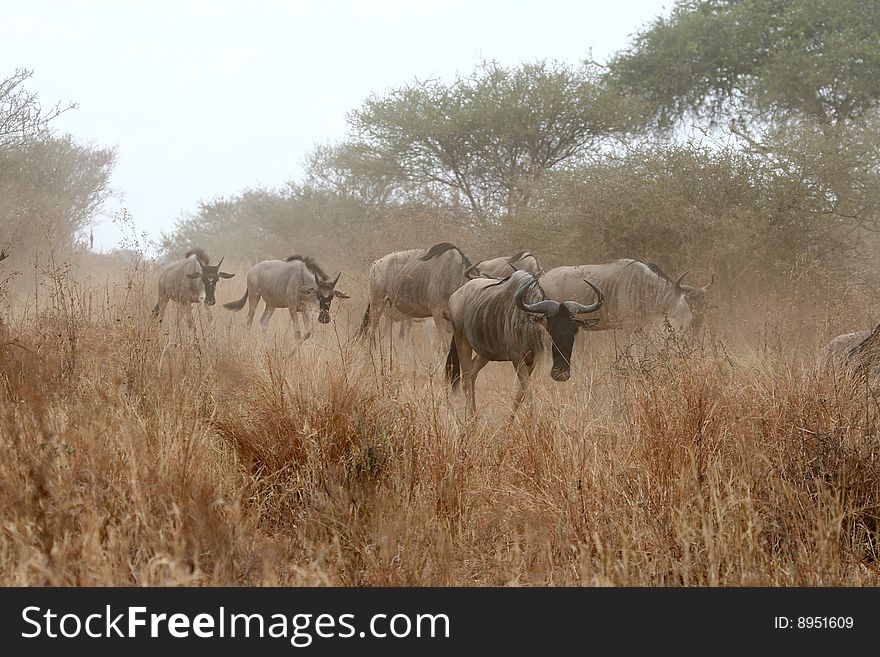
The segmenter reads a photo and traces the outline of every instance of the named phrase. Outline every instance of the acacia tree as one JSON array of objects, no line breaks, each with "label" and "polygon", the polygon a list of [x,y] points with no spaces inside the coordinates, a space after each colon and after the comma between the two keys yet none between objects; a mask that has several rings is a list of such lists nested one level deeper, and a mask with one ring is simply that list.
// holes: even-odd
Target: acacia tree
[{"label": "acacia tree", "polygon": [[65,105],[58,103],[47,110],[42,107],[36,94],[27,90],[23,85],[33,75],[32,71],[25,69],[17,69],[13,74],[0,82],[0,151],[8,150],[23,146],[36,140],[48,137],[50,133],[49,123],[64,112],[77,107],[72,103]]},{"label": "acacia tree", "polygon": [[609,65],[608,83],[639,101],[633,105],[641,111],[631,118],[642,127],[666,133],[688,118],[736,135],[746,151],[762,156],[769,165],[766,170],[800,182],[803,194],[811,198],[816,217],[835,217],[821,233],[840,248],[861,229],[880,230],[880,74],[880,14],[877,3],[858,0],[683,0],[676,4],[669,18],[660,18],[635,37],[632,46],[615,57]]},{"label": "acacia tree", "polygon": [[44,139],[0,153],[0,240],[13,251],[48,246],[55,248],[71,248],[77,234],[87,227],[110,193],[109,179],[116,156],[115,150],[81,145],[68,136]]},{"label": "acacia tree", "polygon": [[735,128],[744,129],[750,121],[760,123],[810,119],[825,129],[877,113],[880,88],[880,16],[876,2],[853,0],[679,0],[669,18],[658,17],[648,29],[636,35],[631,46],[611,60],[608,77],[622,91],[639,99],[645,112],[641,117],[644,125],[667,129],[689,114],[713,122],[733,119]]},{"label": "acacia tree", "polygon": [[110,193],[109,180],[115,158],[115,150],[79,144],[68,136],[54,137],[49,123],[74,105],[57,105],[45,111],[34,94],[22,86],[31,75],[30,71],[19,69],[0,83],[0,248],[19,261],[45,247],[58,248],[71,247],[77,234],[87,226]]},{"label": "acacia tree", "polygon": [[385,154],[376,151],[366,144],[345,142],[338,144],[325,144],[315,146],[307,155],[304,162],[304,169],[306,173],[305,186],[317,189],[326,189],[340,197],[353,199],[370,208],[381,208],[396,197],[398,200],[407,196],[399,181],[403,180],[404,176],[397,163]]},{"label": "acacia tree", "polygon": [[617,131],[621,99],[604,88],[597,67],[588,63],[575,68],[558,63],[542,61],[508,69],[493,62],[484,62],[473,73],[447,84],[437,80],[418,81],[381,96],[372,96],[349,115],[353,148],[361,148],[383,161],[394,163],[384,170],[395,176],[398,189],[408,189],[450,205],[463,204],[477,223],[489,223],[512,215],[530,204],[535,186],[552,168],[584,154]]}]

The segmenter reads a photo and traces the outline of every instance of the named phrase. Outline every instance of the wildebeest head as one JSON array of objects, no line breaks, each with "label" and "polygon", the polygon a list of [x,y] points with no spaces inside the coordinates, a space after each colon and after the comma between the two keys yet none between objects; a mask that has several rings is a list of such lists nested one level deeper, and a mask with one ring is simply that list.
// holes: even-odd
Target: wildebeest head
[{"label": "wildebeest head", "polygon": [[597,301],[588,306],[572,301],[559,302],[547,299],[533,303],[524,302],[525,293],[534,285],[538,283],[538,278],[523,280],[515,294],[514,299],[517,307],[528,314],[530,320],[541,324],[552,338],[552,360],[551,377],[557,381],[564,382],[570,378],[571,354],[575,335],[581,326],[589,326],[596,323],[597,319],[580,319],[577,315],[595,312],[604,304],[605,298],[601,290],[586,279],[581,279],[593,289],[597,296]]},{"label": "wildebeest head", "polygon": [[205,292],[205,296],[204,303],[209,306],[215,305],[215,288],[220,278],[228,279],[234,277],[233,273],[222,272],[219,270],[222,263],[223,257],[221,257],[219,262],[215,265],[202,264],[199,260],[200,271],[188,274],[188,278],[193,279],[201,279]]},{"label": "wildebeest head", "polygon": [[709,283],[702,287],[696,287],[682,284],[682,280],[688,271],[679,276],[676,282],[677,288],[681,291],[683,300],[687,305],[693,318],[690,324],[691,330],[695,332],[699,330],[705,318],[705,314],[711,307],[706,298],[706,294],[714,283],[715,278],[713,274]]},{"label": "wildebeest head", "polygon": [[340,271],[334,279],[322,279],[318,273],[313,271],[315,286],[301,290],[302,293],[308,295],[315,294],[319,307],[319,314],[318,321],[323,324],[330,323],[330,309],[332,300],[336,297],[344,299],[350,298],[349,296],[335,289],[335,287],[341,275]]}]

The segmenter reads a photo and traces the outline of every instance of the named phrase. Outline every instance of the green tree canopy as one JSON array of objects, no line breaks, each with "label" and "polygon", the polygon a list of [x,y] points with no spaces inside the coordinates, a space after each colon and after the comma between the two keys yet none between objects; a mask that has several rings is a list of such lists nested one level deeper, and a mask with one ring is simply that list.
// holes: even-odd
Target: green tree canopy
[{"label": "green tree canopy", "polygon": [[880,4],[877,0],[679,0],[669,18],[657,18],[650,27],[636,36],[631,46],[611,61],[608,75],[621,90],[641,99],[644,125],[667,129],[689,113],[713,121],[736,118],[741,129],[744,121],[757,119],[779,121],[811,119],[822,126],[833,126],[877,112],[880,93]]},{"label": "green tree canopy", "polygon": [[584,154],[617,130],[620,99],[605,92],[598,70],[592,64],[575,67],[544,61],[508,68],[486,61],[470,75],[457,77],[450,85],[437,80],[418,81],[380,96],[372,96],[349,116],[355,152],[370,153],[369,163],[386,162],[381,171],[395,173],[399,187],[414,190],[421,196],[453,206],[461,204],[477,222],[490,222],[528,206],[536,183],[553,167]]}]

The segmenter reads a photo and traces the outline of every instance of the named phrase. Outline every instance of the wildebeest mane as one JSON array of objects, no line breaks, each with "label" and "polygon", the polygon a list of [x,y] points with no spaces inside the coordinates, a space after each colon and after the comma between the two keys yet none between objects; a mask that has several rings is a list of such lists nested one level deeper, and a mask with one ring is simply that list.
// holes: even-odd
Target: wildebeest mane
[{"label": "wildebeest mane", "polygon": [[202,265],[209,265],[209,256],[202,248],[198,247],[194,247],[187,250],[184,257],[187,258],[194,254]]},{"label": "wildebeest mane", "polygon": [[426,261],[438,256],[450,250],[454,250],[458,251],[462,258],[466,270],[473,266],[468,257],[462,252],[460,248],[455,245],[448,242],[442,242],[433,246],[423,255],[418,258],[419,260]]},{"label": "wildebeest mane", "polygon": [[653,273],[663,280],[673,285],[677,284],[668,274],[667,275],[657,263],[643,261],[639,259],[633,259],[627,266],[635,263],[639,263],[644,265]]},{"label": "wildebeest mane", "polygon": [[306,265],[309,270],[318,275],[321,280],[327,280],[329,277],[322,269],[311,257],[296,254],[286,257],[285,262],[297,261],[295,260],[301,261]]}]

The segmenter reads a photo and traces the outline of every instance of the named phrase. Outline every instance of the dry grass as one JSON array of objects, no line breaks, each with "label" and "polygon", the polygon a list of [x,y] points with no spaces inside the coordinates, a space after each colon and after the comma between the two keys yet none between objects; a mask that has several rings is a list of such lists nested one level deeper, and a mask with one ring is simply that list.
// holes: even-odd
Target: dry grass
[{"label": "dry grass", "polygon": [[[878,585],[880,478],[877,403],[871,391],[830,377],[812,363],[823,328],[811,344],[788,350],[782,324],[756,338],[716,327],[697,345],[673,345],[664,352],[633,350],[615,361],[609,339],[595,336],[589,351],[579,350],[572,381],[555,385],[540,365],[533,400],[511,421],[507,418],[515,378],[509,365],[489,365],[478,382],[479,418],[465,425],[462,399],[446,391],[437,346],[423,339],[417,366],[371,356],[348,338],[363,306],[355,298],[337,309],[336,320],[297,352],[286,340],[282,312],[273,321],[278,339],[267,343],[242,329],[243,316],[215,309],[215,326],[202,323],[194,336],[177,330],[173,308],[161,327],[149,322],[152,299],[141,282],[85,289],[60,279],[51,308],[19,312],[4,327],[0,381],[0,583],[7,585]],[[239,291],[233,285],[219,293],[223,302]]]}]

